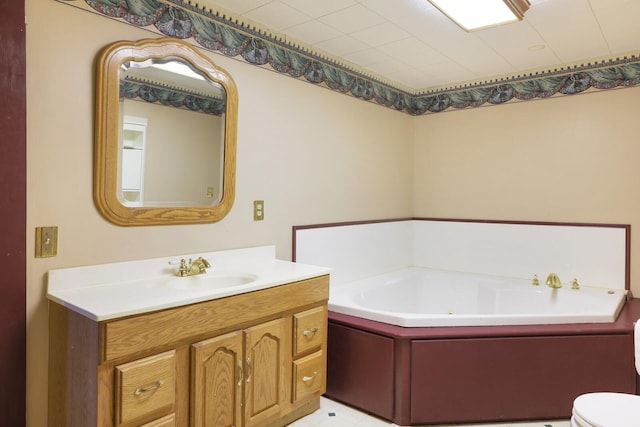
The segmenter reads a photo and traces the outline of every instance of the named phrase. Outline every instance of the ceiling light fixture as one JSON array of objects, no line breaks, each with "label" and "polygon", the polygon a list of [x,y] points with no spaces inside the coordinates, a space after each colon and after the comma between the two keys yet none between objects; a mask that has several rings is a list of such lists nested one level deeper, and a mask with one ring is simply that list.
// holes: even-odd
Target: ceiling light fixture
[{"label": "ceiling light fixture", "polygon": [[429,0],[431,3],[454,22],[466,31],[473,31],[489,27],[520,21],[530,6],[529,0]]}]

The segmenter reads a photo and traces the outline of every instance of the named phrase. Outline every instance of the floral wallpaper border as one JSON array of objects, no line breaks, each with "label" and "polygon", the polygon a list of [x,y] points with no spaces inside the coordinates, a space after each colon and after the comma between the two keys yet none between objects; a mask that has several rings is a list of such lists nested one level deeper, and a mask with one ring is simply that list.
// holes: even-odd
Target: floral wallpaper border
[{"label": "floral wallpaper border", "polygon": [[640,57],[636,56],[527,75],[442,90],[411,93],[312,52],[230,19],[207,11],[180,0],[82,0],[95,12],[137,26],[147,28],[164,35],[184,39],[192,38],[201,47],[231,57],[239,57],[254,65],[268,67],[281,73],[346,94],[414,115],[440,112],[450,109],[459,109],[502,104],[512,100],[528,100],[581,93],[591,89],[606,89],[635,86],[640,82]]},{"label": "floral wallpaper border", "polygon": [[150,103],[155,103],[171,107],[188,109],[195,112],[200,112],[213,115],[220,115],[224,113],[226,108],[226,103],[224,99],[197,94],[180,88],[172,87],[154,82],[135,78],[130,76],[120,80],[119,89],[120,97],[135,100],[141,100]]}]

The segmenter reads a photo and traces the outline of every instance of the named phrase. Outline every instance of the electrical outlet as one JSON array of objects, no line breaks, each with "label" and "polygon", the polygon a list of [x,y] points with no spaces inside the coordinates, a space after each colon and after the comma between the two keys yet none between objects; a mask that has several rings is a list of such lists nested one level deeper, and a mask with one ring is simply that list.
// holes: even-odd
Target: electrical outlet
[{"label": "electrical outlet", "polygon": [[57,250],[58,226],[52,226],[48,227],[36,227],[36,236],[35,257],[39,258],[48,257],[53,257],[57,255]]},{"label": "electrical outlet", "polygon": [[264,220],[264,201],[262,200],[255,200],[253,204],[253,217],[254,221],[260,221]]}]

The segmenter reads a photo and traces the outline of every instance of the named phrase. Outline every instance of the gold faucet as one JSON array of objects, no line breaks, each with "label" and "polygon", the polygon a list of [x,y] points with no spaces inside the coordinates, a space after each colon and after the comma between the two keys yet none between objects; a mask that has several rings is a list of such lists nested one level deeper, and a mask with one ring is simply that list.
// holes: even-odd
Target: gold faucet
[{"label": "gold faucet", "polygon": [[181,277],[198,275],[201,274],[206,273],[206,269],[211,267],[210,263],[205,259],[200,257],[194,260],[189,259],[188,264],[185,259],[181,259],[179,268],[176,272],[176,275]]},{"label": "gold faucet", "polygon": [[555,289],[560,288],[562,287],[562,283],[560,279],[556,273],[550,273],[547,278],[546,280],[546,284],[550,287]]}]

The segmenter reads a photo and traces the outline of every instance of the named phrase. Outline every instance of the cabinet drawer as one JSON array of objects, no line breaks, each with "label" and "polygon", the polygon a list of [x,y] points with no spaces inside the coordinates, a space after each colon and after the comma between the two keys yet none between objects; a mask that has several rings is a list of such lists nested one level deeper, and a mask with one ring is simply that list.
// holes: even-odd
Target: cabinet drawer
[{"label": "cabinet drawer", "polygon": [[156,420],[152,421],[141,426],[142,427],[174,427],[176,426],[175,421],[175,414],[171,414]]},{"label": "cabinet drawer", "polygon": [[[152,419],[174,411],[176,366],[175,350],[166,352],[120,365],[115,367],[116,376],[115,381],[115,407],[116,420],[118,425],[130,422],[140,418]],[[163,426],[172,424],[158,424]]]},{"label": "cabinet drawer", "polygon": [[320,351],[307,356],[293,362],[293,383],[294,387],[293,394],[293,401],[295,402],[308,396],[321,394],[324,390],[323,384],[325,376],[325,370],[323,353]]},{"label": "cabinet drawer", "polygon": [[326,314],[325,307],[321,306],[294,315],[294,357],[309,351],[320,349],[322,344],[326,326]]}]

